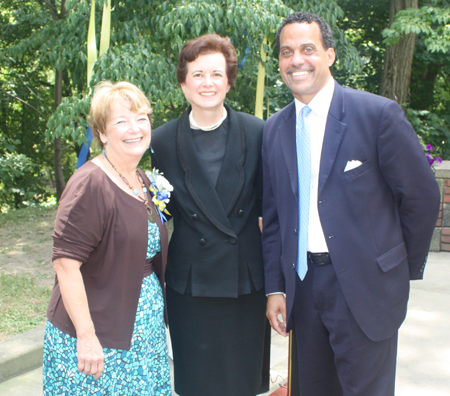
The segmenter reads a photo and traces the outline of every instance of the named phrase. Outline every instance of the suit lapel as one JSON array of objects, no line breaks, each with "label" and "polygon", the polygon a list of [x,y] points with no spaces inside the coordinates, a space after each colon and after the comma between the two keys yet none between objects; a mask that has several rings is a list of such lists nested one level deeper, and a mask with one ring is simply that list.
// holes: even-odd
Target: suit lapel
[{"label": "suit lapel", "polygon": [[236,237],[215,187],[212,183],[206,170],[197,155],[195,146],[190,129],[188,116],[190,111],[190,107],[179,120],[177,132],[177,152],[180,163],[184,173],[186,186],[192,198],[208,220],[221,231],[233,237]]},{"label": "suit lapel", "polygon": [[281,144],[283,154],[288,170],[291,187],[295,197],[298,199],[298,171],[297,166],[296,143],[296,122],[295,103],[293,102],[286,108],[285,123],[278,128],[278,134]]},{"label": "suit lapel", "polygon": [[321,156],[318,192],[320,194],[326,182],[336,158],[337,153],[345,131],[346,124],[339,121],[342,119],[345,112],[344,99],[344,88],[336,82],[332,102],[331,100],[330,108],[327,120]]},{"label": "suit lapel", "polygon": [[229,116],[230,126],[230,130],[228,136],[224,159],[217,183],[216,190],[228,217],[242,191],[245,180],[245,174],[243,166],[246,159],[246,143],[245,134],[241,123],[236,113],[228,105],[226,108]]}]

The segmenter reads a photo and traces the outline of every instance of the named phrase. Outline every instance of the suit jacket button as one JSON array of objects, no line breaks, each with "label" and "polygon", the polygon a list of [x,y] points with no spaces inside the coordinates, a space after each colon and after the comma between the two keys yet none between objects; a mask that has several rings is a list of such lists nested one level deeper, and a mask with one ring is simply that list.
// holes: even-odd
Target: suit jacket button
[{"label": "suit jacket button", "polygon": [[297,229],[294,229],[294,234],[297,234]]},{"label": "suit jacket button", "polygon": [[242,209],[238,211],[238,216],[241,217],[243,216],[245,212],[244,213],[244,209],[243,211]]},{"label": "suit jacket button", "polygon": [[236,244],[237,240],[237,239],[232,237],[232,238],[229,239],[229,242],[232,244]]},{"label": "suit jacket button", "polygon": [[201,244],[202,246],[206,244],[206,243],[205,239],[201,238],[202,239],[199,239],[200,246]]},{"label": "suit jacket button", "polygon": [[190,216],[192,220],[198,220],[198,215],[194,213],[195,214],[193,214]]},{"label": "suit jacket button", "polygon": [[292,265],[292,269],[295,270],[296,266],[294,262]]}]

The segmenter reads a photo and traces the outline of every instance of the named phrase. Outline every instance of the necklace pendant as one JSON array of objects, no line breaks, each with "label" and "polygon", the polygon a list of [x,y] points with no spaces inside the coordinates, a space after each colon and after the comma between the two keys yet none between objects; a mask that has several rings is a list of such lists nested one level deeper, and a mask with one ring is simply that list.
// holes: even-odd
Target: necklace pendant
[{"label": "necklace pendant", "polygon": [[156,215],[155,210],[151,208],[148,204],[149,203],[147,194],[148,190],[144,183],[144,182],[138,170],[136,168],[136,173],[138,181],[142,188],[142,192],[145,198],[143,198],[139,195],[139,191],[131,185],[128,181],[117,169],[110,161],[106,155],[105,151],[105,157],[108,162],[111,166],[118,174],[122,180],[129,188],[135,195],[135,196],[143,202],[146,208],[148,219],[151,223],[156,223]]},{"label": "necklace pendant", "polygon": [[149,222],[154,223],[156,222],[155,214],[155,210],[153,210],[150,206],[146,205],[146,208]]}]

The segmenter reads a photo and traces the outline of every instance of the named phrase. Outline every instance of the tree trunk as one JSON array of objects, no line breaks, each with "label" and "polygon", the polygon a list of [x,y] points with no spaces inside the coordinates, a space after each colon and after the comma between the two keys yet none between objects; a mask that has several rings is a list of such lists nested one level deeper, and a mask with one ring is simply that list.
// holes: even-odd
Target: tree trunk
[{"label": "tree trunk", "polygon": [[[54,139],[54,159],[55,173],[57,196],[57,200],[59,200],[63,191],[65,187],[65,182],[62,167],[62,149],[61,138],[59,137]],[[62,71],[57,71],[55,75],[55,109],[58,107],[62,100]]]},{"label": "tree trunk", "polygon": [[[55,138],[54,145],[54,157],[55,175],[57,202],[59,200],[65,187],[65,181],[62,166],[62,152],[63,154],[61,138]],[[55,71],[55,102],[54,107],[56,111],[57,106],[58,107],[62,100],[63,82],[63,70]],[[61,0],[61,9],[59,14],[55,15],[55,19],[60,19],[64,18],[67,13],[65,8],[65,4],[66,0]],[[56,6],[54,9],[56,10]]]},{"label": "tree trunk", "polygon": [[[380,92],[381,95],[397,101],[401,105],[405,104],[409,98],[409,88],[411,76],[411,70],[415,44],[416,34],[412,33],[401,38],[397,44],[389,46],[386,51],[385,61]],[[394,22],[395,16],[397,12],[408,8],[418,8],[418,0],[390,0],[390,26]]]}]

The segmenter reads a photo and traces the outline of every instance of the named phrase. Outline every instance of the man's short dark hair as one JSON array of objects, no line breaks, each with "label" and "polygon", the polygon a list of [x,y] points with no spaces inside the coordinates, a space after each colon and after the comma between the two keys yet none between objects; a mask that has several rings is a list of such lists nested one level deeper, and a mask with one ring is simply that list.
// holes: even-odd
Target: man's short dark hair
[{"label": "man's short dark hair", "polygon": [[306,12],[297,12],[290,15],[284,19],[276,34],[275,40],[278,53],[280,50],[280,38],[282,30],[286,25],[293,23],[306,23],[310,24],[314,22],[318,23],[321,33],[321,38],[322,44],[325,50],[332,48],[334,45],[333,34],[331,29],[327,22],[322,18],[315,14],[310,13]]}]

